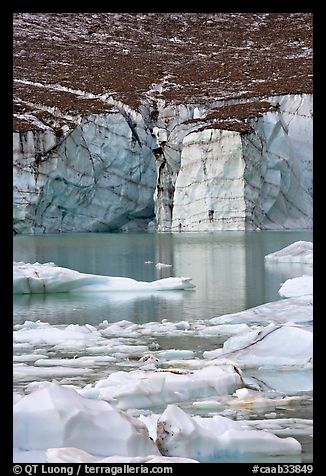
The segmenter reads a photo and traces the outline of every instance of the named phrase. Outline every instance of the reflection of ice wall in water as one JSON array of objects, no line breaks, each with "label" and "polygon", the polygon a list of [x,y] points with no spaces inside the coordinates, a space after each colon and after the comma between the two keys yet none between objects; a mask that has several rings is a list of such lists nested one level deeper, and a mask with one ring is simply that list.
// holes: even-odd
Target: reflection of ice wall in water
[{"label": "reflection of ice wall in water", "polygon": [[166,292],[164,296],[158,295],[143,296],[124,293],[124,296],[98,294],[85,296],[73,296],[68,294],[46,295],[20,295],[14,296],[13,304],[14,310],[14,324],[23,324],[27,319],[34,322],[38,320],[42,320],[44,316],[44,309],[46,309],[47,321],[52,324],[68,324],[78,321],[79,324],[87,324],[96,325],[106,319],[110,322],[116,322],[122,320],[127,320],[138,323],[154,321],[160,321],[168,316],[170,320],[178,320],[178,318],[183,312],[183,294],[172,293]]},{"label": "reflection of ice wall in water", "polygon": [[[175,269],[175,273],[191,273],[200,284],[196,289],[196,295],[193,299],[203,300],[209,302],[218,299],[221,304],[223,309],[229,308],[240,310],[246,308],[246,296],[247,292],[246,279],[246,259],[245,236],[243,232],[234,233],[228,232],[220,236],[214,234],[214,241],[208,240],[203,240],[203,235],[193,236],[192,241],[184,245],[182,233],[175,237],[174,255]],[[220,314],[221,309],[214,307],[211,310],[211,316]],[[200,306],[198,303],[198,318],[200,315]],[[236,304],[234,303],[235,298],[236,293]]]}]

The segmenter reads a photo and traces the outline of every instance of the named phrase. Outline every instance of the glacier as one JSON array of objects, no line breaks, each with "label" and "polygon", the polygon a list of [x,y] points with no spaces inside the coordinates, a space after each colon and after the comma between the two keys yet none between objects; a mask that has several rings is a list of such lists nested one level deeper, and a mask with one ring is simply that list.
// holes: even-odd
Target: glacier
[{"label": "glacier", "polygon": [[[312,94],[290,94],[267,98],[273,108],[252,114],[253,100],[221,100],[205,105],[157,103],[157,116],[154,122],[151,106],[144,104],[139,112],[110,97],[106,100],[109,111],[104,114],[90,114],[78,119],[73,127],[59,138],[49,130],[14,131],[14,233],[35,233],[133,231],[193,231],[279,229],[304,229],[312,227]],[[233,105],[248,107],[247,118],[219,121],[214,115]]]},{"label": "glacier", "polygon": [[162,291],[191,289],[195,287],[191,282],[191,278],[185,277],[170,277],[151,282],[142,282],[129,278],[104,276],[81,273],[77,271],[66,268],[58,267],[54,263],[34,264],[19,262],[14,262],[13,267],[13,294],[35,294],[77,292],[83,293],[88,292],[130,291],[145,291],[149,292]]},{"label": "glacier", "polygon": [[[183,140],[180,169],[175,185],[171,230],[176,231],[215,230],[312,228],[312,154],[312,96],[299,96],[270,97],[270,101],[279,104],[279,110],[265,112],[259,117],[248,120],[251,130],[244,133],[236,131],[219,129],[217,124],[208,124],[189,133]],[[301,135],[304,133],[304,143]]]}]

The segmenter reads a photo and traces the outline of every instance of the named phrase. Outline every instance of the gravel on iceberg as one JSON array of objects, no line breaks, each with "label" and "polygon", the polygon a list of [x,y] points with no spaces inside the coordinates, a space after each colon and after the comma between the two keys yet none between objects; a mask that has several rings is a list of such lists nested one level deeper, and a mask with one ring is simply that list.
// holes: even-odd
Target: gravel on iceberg
[{"label": "gravel on iceberg", "polygon": [[239,421],[234,421],[218,415],[211,418],[205,418],[198,416],[191,416],[176,406],[170,404],[158,420],[157,427],[157,445],[163,455],[193,458],[201,462],[212,462],[232,458],[234,462],[238,459],[252,455],[254,461],[257,456],[266,455],[270,456],[297,455],[301,454],[301,444],[293,437],[281,438],[269,432],[249,429]]}]

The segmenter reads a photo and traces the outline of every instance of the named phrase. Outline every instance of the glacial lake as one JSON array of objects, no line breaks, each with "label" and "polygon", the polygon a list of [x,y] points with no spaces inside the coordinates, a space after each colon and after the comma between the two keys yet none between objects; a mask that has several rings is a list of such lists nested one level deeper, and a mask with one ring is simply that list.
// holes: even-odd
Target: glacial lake
[{"label": "glacial lake", "polygon": [[[143,233],[123,234],[110,233],[88,234],[61,234],[30,236],[16,235],[13,239],[14,260],[35,263],[53,262],[57,265],[86,273],[114,276],[128,277],[143,281],[151,281],[171,276],[191,277],[195,290],[166,292],[153,294],[121,292],[83,296],[66,294],[48,295],[31,295],[13,296],[13,324],[23,324],[26,320],[48,322],[53,325],[88,324],[96,326],[103,321],[116,322],[124,319],[138,324],[166,319],[175,322],[210,318],[240,311],[268,302],[279,300],[278,291],[284,280],[313,272],[307,266],[295,264],[265,265],[264,256],[299,240],[313,241],[312,231],[262,231],[252,232],[232,231],[209,233],[175,233],[147,234]],[[223,344],[215,339],[196,337],[178,339],[167,336],[160,340],[161,348],[193,349],[197,352],[214,349]],[[295,406],[276,409],[274,418],[312,418],[312,396],[310,392],[304,401]],[[308,436],[296,437],[303,445],[302,462],[312,462],[312,438]],[[268,418],[268,409],[239,415],[235,418],[255,419]],[[155,263],[163,263],[171,266],[157,269]]]},{"label": "glacial lake", "polygon": [[[129,234],[61,234],[30,236],[16,235],[13,241],[13,261],[36,262],[53,262],[57,265],[92,274],[128,277],[143,281],[151,281],[171,276],[191,277],[196,290],[165,293],[160,296],[133,295],[126,293],[106,295],[97,294],[95,299],[72,296],[68,294],[45,296],[34,295],[14,296],[14,323],[21,323],[25,320],[43,320],[45,309],[47,322],[60,324],[79,323],[97,324],[105,319],[111,322],[125,319],[138,323],[167,319],[172,321],[199,319],[207,319],[225,314],[238,312],[264,303],[280,299],[278,292],[281,282],[308,272],[302,265],[264,265],[264,256],[299,240],[312,241],[312,231],[264,231],[256,232],[230,231],[213,233]],[[156,262],[173,266],[159,269],[155,268]]]}]

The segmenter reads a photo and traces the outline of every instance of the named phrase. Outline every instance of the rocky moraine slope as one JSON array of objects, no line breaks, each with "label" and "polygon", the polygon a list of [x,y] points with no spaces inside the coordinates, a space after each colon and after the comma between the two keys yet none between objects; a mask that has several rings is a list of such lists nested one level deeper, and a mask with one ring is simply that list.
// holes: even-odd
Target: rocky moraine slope
[{"label": "rocky moraine slope", "polygon": [[312,228],[312,15],[299,13],[283,14],[120,13],[15,13],[14,18],[14,122],[13,126],[14,166],[14,233],[123,231],[155,229],[163,231]]}]

